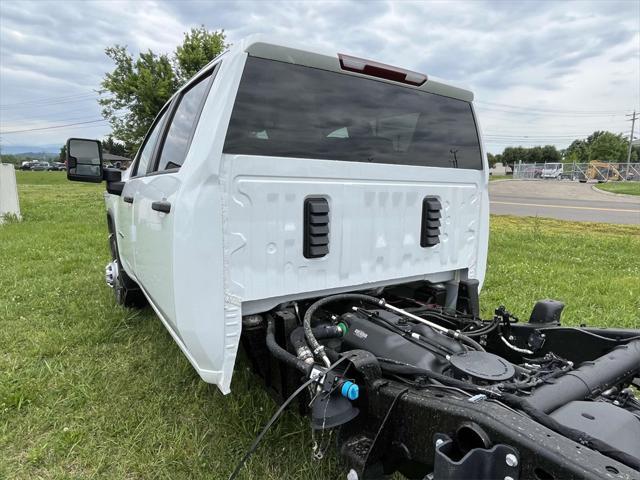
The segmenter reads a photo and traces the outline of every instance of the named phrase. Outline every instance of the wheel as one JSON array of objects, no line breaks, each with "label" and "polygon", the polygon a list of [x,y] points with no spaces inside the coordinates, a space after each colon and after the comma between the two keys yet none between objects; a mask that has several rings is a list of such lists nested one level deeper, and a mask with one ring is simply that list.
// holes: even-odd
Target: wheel
[{"label": "wheel", "polygon": [[110,233],[109,238],[109,243],[111,252],[112,260],[105,268],[105,278],[107,285],[113,289],[116,303],[122,306],[127,307],[141,308],[145,306],[147,302],[145,297],[137,283],[129,277],[121,266],[114,233]]}]

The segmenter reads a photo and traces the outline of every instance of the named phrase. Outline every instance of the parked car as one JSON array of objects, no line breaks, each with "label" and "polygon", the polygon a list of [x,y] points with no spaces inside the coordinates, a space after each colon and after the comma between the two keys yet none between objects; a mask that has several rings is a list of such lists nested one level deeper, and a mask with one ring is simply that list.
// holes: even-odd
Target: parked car
[{"label": "parked car", "polygon": [[31,170],[34,165],[38,163],[37,161],[30,160],[28,161],[23,161],[20,166],[20,170]]},{"label": "parked car", "polygon": [[66,167],[64,163],[60,162],[53,162],[51,165],[50,170],[55,171],[62,171],[66,170]]},{"label": "parked car", "polygon": [[41,162],[36,162],[31,166],[31,170],[34,171],[46,171],[51,169],[51,166],[49,162],[39,161]]},{"label": "parked car", "polygon": [[[325,430],[338,429],[331,441],[338,446],[350,478],[383,479],[398,471],[413,479],[496,478],[637,478],[640,465],[640,411],[628,387],[640,374],[640,330],[560,326],[563,303],[547,299],[536,304],[528,321],[519,321],[502,306],[486,321],[480,317],[479,292],[485,276],[489,233],[488,168],[470,92],[419,73],[367,60],[254,37],[237,43],[194,76],[160,110],[130,168],[124,172],[103,166],[100,141],[72,138],[66,144],[69,180],[106,183],[107,230],[112,259],[106,269],[106,280],[119,304],[133,306],[147,300],[202,379],[229,393],[237,353],[241,344],[258,378],[284,407],[300,395],[299,410],[311,416],[310,427],[321,437]],[[235,477],[261,438],[262,434],[229,478]]]}]

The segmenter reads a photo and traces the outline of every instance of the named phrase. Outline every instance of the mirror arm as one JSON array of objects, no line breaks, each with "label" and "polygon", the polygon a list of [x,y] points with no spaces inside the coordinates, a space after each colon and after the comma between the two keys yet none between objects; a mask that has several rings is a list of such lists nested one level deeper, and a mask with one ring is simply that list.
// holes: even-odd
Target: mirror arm
[{"label": "mirror arm", "polygon": [[106,182],[106,189],[108,193],[116,195],[121,195],[124,187],[125,183],[121,181],[121,170],[114,168],[103,168],[103,178]]},{"label": "mirror arm", "polygon": [[125,182],[119,181],[110,181],[112,182],[107,181],[106,188],[107,192],[110,194],[119,195],[117,196],[121,195],[124,188]]},{"label": "mirror arm", "polygon": [[104,168],[103,171],[103,178],[107,183],[112,182],[119,182],[121,179],[121,172],[119,169],[113,168]]}]

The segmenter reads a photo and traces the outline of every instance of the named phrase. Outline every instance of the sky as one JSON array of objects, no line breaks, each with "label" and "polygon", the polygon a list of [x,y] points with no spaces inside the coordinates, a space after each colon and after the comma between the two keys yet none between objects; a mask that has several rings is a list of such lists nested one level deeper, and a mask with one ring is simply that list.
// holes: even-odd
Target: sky
[{"label": "sky", "polygon": [[[171,53],[189,28],[204,24],[209,30],[224,30],[229,44],[253,33],[273,34],[306,45],[367,58],[424,73],[472,89],[487,151],[499,154],[506,146],[554,145],[563,149],[575,138],[584,138],[597,129],[629,135],[630,123],[626,115],[640,108],[640,1],[494,1],[446,2],[378,1],[271,2],[266,0],[229,2],[191,1],[23,1],[1,0],[0,5],[0,146],[62,144],[68,136],[100,138],[110,133],[108,123],[102,119],[96,93],[104,74],[114,67],[103,51],[114,44],[126,45],[133,54],[150,49],[158,53]],[[640,137],[640,126],[637,121],[635,135]]]}]

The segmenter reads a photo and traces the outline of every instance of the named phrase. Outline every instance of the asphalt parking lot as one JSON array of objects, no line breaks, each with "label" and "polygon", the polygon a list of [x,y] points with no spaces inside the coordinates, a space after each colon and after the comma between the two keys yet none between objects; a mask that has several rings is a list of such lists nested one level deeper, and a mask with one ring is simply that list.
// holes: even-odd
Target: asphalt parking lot
[{"label": "asphalt parking lot", "polygon": [[553,218],[565,220],[626,224],[640,224],[640,197],[612,195],[592,190],[592,184],[586,184],[575,182],[548,180],[529,181],[519,180],[502,181],[490,182],[489,188],[491,213],[498,215],[534,216]]}]

